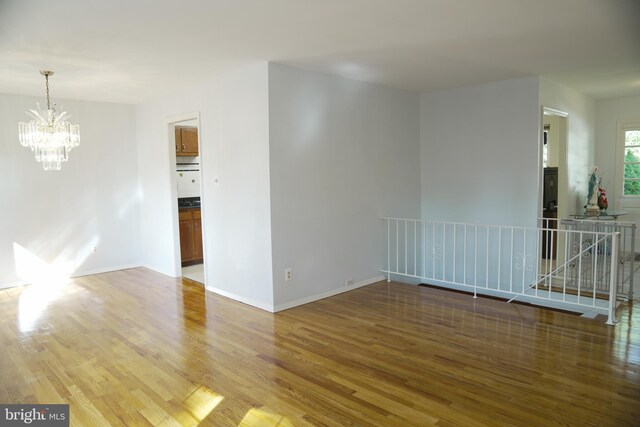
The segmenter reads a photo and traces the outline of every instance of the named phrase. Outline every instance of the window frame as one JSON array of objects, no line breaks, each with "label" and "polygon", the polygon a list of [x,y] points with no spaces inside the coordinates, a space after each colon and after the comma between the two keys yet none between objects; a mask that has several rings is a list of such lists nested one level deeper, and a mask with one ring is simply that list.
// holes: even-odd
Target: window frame
[{"label": "window frame", "polygon": [[640,131],[640,119],[628,119],[626,120],[620,120],[617,122],[616,153],[616,183],[615,188],[617,197],[622,203],[627,202],[640,207],[640,195],[624,195],[624,166],[625,164],[624,159],[626,150],[625,139],[625,131],[635,130]]}]

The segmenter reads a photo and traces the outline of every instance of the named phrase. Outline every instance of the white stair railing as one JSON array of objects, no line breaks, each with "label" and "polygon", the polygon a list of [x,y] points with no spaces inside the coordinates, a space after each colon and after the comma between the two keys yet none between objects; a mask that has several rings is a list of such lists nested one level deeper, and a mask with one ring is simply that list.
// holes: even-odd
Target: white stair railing
[{"label": "white stair railing", "polygon": [[386,240],[386,269],[382,270],[390,281],[393,276],[419,279],[426,283],[450,288],[471,290],[476,298],[478,293],[502,297],[510,301],[516,298],[536,304],[585,312],[590,310],[608,315],[608,324],[615,324],[618,293],[618,275],[620,231],[554,229],[473,224],[384,217],[383,221]]},{"label": "white stair railing", "polygon": [[[623,296],[629,300],[633,300],[634,296],[634,277],[637,269],[640,268],[640,263],[635,262],[635,244],[636,224],[632,222],[597,220],[575,219],[562,219],[557,223],[560,229],[581,231],[620,232],[620,242],[618,250],[618,261],[619,261],[617,282],[618,286],[617,292],[619,296]],[[548,219],[540,219],[541,228],[547,228],[551,224]],[[607,293],[608,288],[607,288],[598,291]]]}]

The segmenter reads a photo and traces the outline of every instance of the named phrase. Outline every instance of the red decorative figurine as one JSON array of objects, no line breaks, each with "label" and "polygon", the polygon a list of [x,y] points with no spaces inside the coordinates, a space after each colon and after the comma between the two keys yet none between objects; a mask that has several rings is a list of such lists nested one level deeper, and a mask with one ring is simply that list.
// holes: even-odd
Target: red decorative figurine
[{"label": "red decorative figurine", "polygon": [[605,211],[608,207],[608,203],[607,199],[606,192],[603,188],[599,187],[598,190],[599,194],[598,197],[597,202],[599,209]]}]

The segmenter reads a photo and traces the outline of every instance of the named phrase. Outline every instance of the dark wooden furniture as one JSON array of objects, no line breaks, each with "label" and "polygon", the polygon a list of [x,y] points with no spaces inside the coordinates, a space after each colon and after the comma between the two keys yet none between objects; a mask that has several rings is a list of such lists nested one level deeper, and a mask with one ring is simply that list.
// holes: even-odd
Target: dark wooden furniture
[{"label": "dark wooden furniture", "polygon": [[544,220],[543,227],[547,228],[542,233],[542,259],[557,259],[557,232],[555,231],[558,227],[557,215],[557,211],[544,210],[543,215]]},{"label": "dark wooden furniture", "polygon": [[203,246],[201,224],[201,212],[200,208],[191,208],[187,209],[180,209],[179,214],[180,247],[181,249],[181,260],[183,266],[193,264],[201,263],[203,260]]}]

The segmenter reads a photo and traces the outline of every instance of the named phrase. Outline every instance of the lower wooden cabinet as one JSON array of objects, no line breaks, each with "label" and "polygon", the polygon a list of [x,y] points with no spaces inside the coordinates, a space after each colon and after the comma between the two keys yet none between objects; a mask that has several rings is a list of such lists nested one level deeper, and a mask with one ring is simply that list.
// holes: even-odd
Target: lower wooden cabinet
[{"label": "lower wooden cabinet", "polygon": [[179,212],[179,223],[180,239],[181,257],[182,265],[191,264],[195,264],[203,261],[203,245],[201,225],[201,210],[198,208],[182,209]]}]

